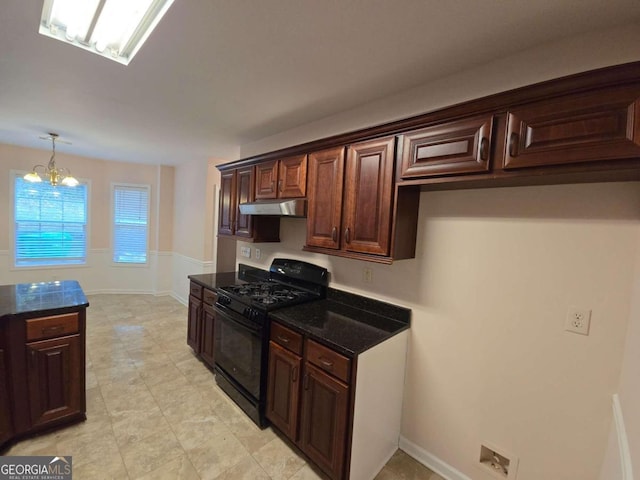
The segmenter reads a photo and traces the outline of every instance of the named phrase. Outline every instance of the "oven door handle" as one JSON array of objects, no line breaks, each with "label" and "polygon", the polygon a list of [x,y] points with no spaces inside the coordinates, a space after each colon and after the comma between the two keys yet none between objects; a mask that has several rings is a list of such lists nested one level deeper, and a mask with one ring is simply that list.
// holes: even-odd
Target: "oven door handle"
[{"label": "oven door handle", "polygon": [[227,308],[216,303],[214,306],[216,313],[228,321],[233,323],[235,325],[242,328],[247,331],[255,334],[261,332],[262,328],[260,324],[253,322],[247,319]]}]

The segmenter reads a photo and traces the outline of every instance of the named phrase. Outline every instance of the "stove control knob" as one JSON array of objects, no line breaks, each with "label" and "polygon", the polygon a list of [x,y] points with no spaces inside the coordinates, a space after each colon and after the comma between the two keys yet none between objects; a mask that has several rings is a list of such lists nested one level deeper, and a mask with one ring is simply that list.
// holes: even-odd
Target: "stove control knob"
[{"label": "stove control knob", "polygon": [[222,305],[228,305],[231,303],[231,299],[227,296],[223,295],[219,295],[217,301]]}]

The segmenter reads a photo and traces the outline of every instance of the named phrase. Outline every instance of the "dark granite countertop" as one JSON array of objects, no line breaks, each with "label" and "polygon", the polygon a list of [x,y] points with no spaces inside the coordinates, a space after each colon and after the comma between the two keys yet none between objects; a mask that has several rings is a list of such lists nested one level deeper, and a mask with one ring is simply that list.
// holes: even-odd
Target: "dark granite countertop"
[{"label": "dark granite countertop", "polygon": [[270,317],[348,356],[353,357],[384,341],[398,333],[409,328],[411,311],[406,308],[329,288],[326,300],[314,301],[270,312]]},{"label": "dark granite countertop", "polygon": [[89,304],[82,289],[77,281],[73,280],[18,284],[0,286],[0,317],[7,315],[19,315],[32,312],[55,313],[52,311],[58,311],[69,308],[88,307]]},{"label": "dark granite countertop", "polygon": [[206,274],[189,275],[188,278],[192,281],[206,288],[214,290],[220,287],[239,284],[251,281],[258,281],[268,279],[268,272],[264,270],[240,264],[239,265],[239,270],[235,272],[225,272]]},{"label": "dark granite countertop", "polygon": [[[409,328],[411,312],[409,309],[331,288],[327,288],[327,299],[314,301],[275,310],[269,313],[270,317],[348,356],[353,357],[382,342],[400,332]],[[247,282],[264,280],[268,278],[269,272],[257,268],[239,264],[239,270],[235,272],[193,275],[187,276],[190,280],[206,288],[215,290],[219,287]]]}]

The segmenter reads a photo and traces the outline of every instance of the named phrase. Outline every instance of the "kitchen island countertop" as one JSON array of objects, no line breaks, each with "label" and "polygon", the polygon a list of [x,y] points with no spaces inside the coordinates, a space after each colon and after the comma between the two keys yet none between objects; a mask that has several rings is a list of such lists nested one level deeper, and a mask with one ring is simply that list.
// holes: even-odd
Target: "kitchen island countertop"
[{"label": "kitchen island countertop", "polygon": [[40,315],[65,313],[66,310],[90,306],[84,293],[78,282],[74,280],[16,284],[0,286],[0,319],[9,315],[24,315],[34,313]]}]

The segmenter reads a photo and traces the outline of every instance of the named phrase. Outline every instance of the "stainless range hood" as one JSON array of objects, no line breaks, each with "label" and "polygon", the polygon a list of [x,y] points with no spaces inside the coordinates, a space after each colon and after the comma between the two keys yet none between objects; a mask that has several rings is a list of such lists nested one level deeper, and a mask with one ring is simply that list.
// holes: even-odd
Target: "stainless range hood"
[{"label": "stainless range hood", "polygon": [[304,217],[306,216],[306,199],[287,199],[285,200],[272,200],[248,203],[240,204],[239,207],[241,213],[251,215],[266,215],[281,216]]}]

